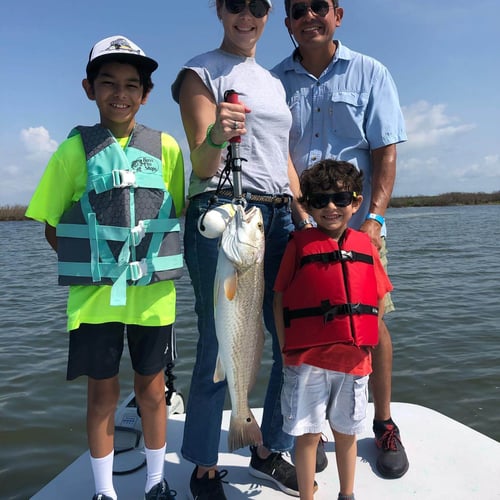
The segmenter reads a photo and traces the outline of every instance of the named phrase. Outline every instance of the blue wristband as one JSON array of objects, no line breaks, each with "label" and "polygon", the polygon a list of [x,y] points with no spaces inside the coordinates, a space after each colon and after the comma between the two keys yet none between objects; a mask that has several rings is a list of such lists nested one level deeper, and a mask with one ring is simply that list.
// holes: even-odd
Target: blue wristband
[{"label": "blue wristband", "polygon": [[374,220],[380,224],[382,227],[385,223],[385,218],[382,216],[378,214],[372,213],[368,213],[366,217],[366,220]]}]

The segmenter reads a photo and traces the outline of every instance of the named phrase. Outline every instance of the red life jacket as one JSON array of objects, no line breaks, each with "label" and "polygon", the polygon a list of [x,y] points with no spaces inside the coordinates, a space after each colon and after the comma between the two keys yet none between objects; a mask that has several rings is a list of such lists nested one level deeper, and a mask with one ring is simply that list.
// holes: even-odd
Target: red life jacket
[{"label": "red life jacket", "polygon": [[373,248],[367,235],[347,228],[339,243],[315,227],[305,231],[295,232],[292,236],[297,248],[297,259],[299,267],[289,287],[283,294],[283,310],[285,326],[285,341],[284,352],[288,351],[336,343],[344,343],[359,346],[375,346],[378,342],[378,307],[377,288],[373,260]]}]

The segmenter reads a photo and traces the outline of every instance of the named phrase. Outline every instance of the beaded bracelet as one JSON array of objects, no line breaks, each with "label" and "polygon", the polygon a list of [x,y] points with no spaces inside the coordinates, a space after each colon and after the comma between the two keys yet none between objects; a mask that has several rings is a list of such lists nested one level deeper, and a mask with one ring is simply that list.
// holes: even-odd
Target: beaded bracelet
[{"label": "beaded bracelet", "polygon": [[223,149],[227,147],[229,142],[225,141],[221,144],[217,144],[212,141],[211,136],[211,132],[215,124],[210,124],[207,129],[206,136],[206,141],[208,145],[214,148],[219,149]]}]

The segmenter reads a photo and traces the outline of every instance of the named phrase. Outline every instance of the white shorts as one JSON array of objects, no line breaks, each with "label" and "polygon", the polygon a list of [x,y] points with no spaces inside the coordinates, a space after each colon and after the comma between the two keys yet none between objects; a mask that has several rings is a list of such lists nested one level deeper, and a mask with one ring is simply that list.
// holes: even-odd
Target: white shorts
[{"label": "white shorts", "polygon": [[368,401],[368,382],[369,376],[357,376],[315,367],[307,364],[296,366],[284,366],[284,383],[281,396],[281,404],[283,416],[283,431],[291,435],[298,436],[310,433],[321,433],[326,418],[332,429],[342,434],[353,435],[359,434],[363,430],[364,426]]}]

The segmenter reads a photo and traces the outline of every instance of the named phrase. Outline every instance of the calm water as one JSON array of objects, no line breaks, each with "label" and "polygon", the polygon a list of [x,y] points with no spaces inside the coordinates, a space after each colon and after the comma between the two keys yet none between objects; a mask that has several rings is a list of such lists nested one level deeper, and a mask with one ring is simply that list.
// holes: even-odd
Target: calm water
[{"label": "calm water", "polygon": [[[500,441],[500,206],[393,209],[388,212],[389,228],[390,274],[395,287],[394,298],[398,311],[390,315],[388,321],[394,344],[393,400],[420,404],[441,412],[495,439]],[[67,338],[65,331],[65,289],[56,285],[56,259],[43,238],[43,226],[33,222],[1,222],[2,240],[0,256],[0,325],[0,499],[27,499],[86,449],[84,413],[86,387],[84,380],[71,383],[65,381]],[[185,276],[178,284],[179,310],[177,326],[179,359],[177,363],[178,388],[187,395],[197,336],[191,288]],[[263,363],[260,380],[252,397],[252,405],[262,406],[269,361],[266,357]],[[131,390],[131,372],[127,356],[122,364],[123,394]]]}]

